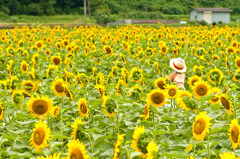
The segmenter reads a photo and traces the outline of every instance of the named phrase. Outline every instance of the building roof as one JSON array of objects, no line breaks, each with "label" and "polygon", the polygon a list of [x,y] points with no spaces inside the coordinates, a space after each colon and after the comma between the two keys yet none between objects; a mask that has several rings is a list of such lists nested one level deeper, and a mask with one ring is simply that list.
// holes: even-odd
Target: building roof
[{"label": "building roof", "polygon": [[228,8],[192,8],[192,10],[196,10],[198,12],[203,12],[207,11],[214,12],[231,12],[233,11]]}]

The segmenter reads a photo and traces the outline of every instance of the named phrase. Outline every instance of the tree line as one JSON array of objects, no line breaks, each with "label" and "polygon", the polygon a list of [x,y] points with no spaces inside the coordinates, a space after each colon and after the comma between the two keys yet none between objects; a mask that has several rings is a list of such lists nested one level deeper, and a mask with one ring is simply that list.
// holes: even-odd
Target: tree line
[{"label": "tree line", "polygon": [[[119,15],[128,18],[129,14],[130,16],[135,14],[146,13],[173,14],[171,15],[182,14],[189,14],[190,9],[194,7],[227,7],[233,10],[233,14],[237,14],[240,13],[240,0],[178,0],[118,0],[88,0],[91,10],[93,16],[112,15]],[[18,15],[22,14],[29,15],[47,15],[78,14],[83,15],[84,11],[84,0],[0,0],[0,12],[3,12],[8,15]]]}]

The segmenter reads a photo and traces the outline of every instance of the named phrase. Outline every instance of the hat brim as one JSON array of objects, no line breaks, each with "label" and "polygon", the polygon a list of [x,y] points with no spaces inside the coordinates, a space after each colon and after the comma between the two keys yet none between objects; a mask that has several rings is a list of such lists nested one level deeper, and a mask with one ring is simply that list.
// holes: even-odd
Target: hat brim
[{"label": "hat brim", "polygon": [[174,67],[173,62],[177,59],[171,59],[170,62],[170,66],[177,72],[181,73],[186,72],[187,68],[185,64],[184,63],[184,68],[180,70]]}]

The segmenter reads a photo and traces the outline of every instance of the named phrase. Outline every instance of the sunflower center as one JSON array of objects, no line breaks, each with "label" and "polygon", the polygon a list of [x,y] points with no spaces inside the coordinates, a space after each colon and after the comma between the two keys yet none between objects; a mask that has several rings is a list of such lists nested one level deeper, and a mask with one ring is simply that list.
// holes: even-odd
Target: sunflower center
[{"label": "sunflower center", "polygon": [[169,96],[174,97],[172,96],[176,95],[177,91],[176,93],[176,90],[172,89],[170,90],[169,90],[168,94],[169,92]]},{"label": "sunflower center", "polygon": [[64,93],[65,91],[66,96],[70,98],[71,96],[71,95],[67,88],[64,88]]},{"label": "sunflower center", "polygon": [[3,111],[0,105],[0,115],[1,115]]},{"label": "sunflower center", "polygon": [[64,91],[64,89],[62,85],[56,85],[56,87],[55,88],[58,93],[60,93]]},{"label": "sunflower center", "polygon": [[35,144],[40,145],[43,143],[45,136],[45,134],[43,130],[36,129],[38,130],[34,131],[33,139],[35,143]]},{"label": "sunflower center", "polygon": [[31,83],[27,83],[23,86],[32,87],[30,88],[24,88],[28,91],[32,91],[33,87],[33,84]]},{"label": "sunflower center", "polygon": [[55,109],[54,111],[54,115],[57,116],[58,116],[59,112],[59,109]]},{"label": "sunflower center", "polygon": [[162,48],[162,52],[166,52],[166,47],[164,45]]},{"label": "sunflower center", "polygon": [[197,87],[196,91],[199,96],[205,96],[207,93],[207,87],[205,85],[201,85]]},{"label": "sunflower center", "polygon": [[70,159],[84,159],[84,157],[80,149],[78,148],[74,148],[76,149],[73,149],[70,155]]},{"label": "sunflower center", "polygon": [[194,83],[198,81],[199,80],[194,79],[193,81],[192,79],[191,85],[194,86]]},{"label": "sunflower center", "polygon": [[57,57],[56,56],[53,60],[54,64],[58,65],[60,63],[60,59]]},{"label": "sunflower center", "polygon": [[24,64],[22,67],[23,71],[26,71],[27,70],[27,66]]},{"label": "sunflower center", "polygon": [[48,108],[48,103],[46,101],[39,99],[41,100],[37,100],[32,104],[32,108],[34,112],[34,113],[41,114],[43,114],[47,112]]},{"label": "sunflower center", "polygon": [[221,97],[221,102],[224,107],[228,110],[230,109],[230,104],[228,100],[224,97]]},{"label": "sunflower center", "polygon": [[159,81],[157,84],[160,89],[164,90],[166,85],[163,81]]},{"label": "sunflower center", "polygon": [[37,43],[37,47],[40,48],[42,47],[42,44],[41,43]]},{"label": "sunflower center", "polygon": [[157,92],[155,93],[151,96],[151,100],[152,98],[153,103],[158,104],[162,103],[164,99],[164,97],[162,93]]},{"label": "sunflower center", "polygon": [[106,51],[109,55],[111,52],[112,52],[110,48],[108,47],[107,46]]},{"label": "sunflower center", "polygon": [[240,66],[240,60],[236,60],[238,61],[236,63],[239,68]]},{"label": "sunflower center", "polygon": [[231,131],[231,137],[233,142],[236,143],[238,142],[239,131],[237,127],[235,126],[234,126]]},{"label": "sunflower center", "polygon": [[85,104],[81,104],[80,107],[81,112],[84,114],[86,114],[87,110],[86,105]]},{"label": "sunflower center", "polygon": [[200,134],[202,133],[205,128],[205,124],[206,125],[204,120],[203,119],[199,119],[199,121],[198,119],[194,125],[194,132],[199,135]]},{"label": "sunflower center", "polygon": [[220,98],[216,97],[212,99],[213,102],[217,102],[219,99]]}]

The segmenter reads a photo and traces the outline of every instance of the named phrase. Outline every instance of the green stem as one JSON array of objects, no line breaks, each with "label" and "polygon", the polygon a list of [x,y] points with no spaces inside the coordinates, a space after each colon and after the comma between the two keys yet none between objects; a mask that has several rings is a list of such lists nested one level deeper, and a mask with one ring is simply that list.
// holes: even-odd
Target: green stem
[{"label": "green stem", "polygon": [[208,136],[207,146],[208,148],[208,159],[210,159],[210,147],[209,138],[209,134]]},{"label": "green stem", "polygon": [[[62,114],[60,114],[60,122],[61,132],[61,136],[63,136],[63,125]],[[64,106],[64,98],[62,95],[62,109]],[[62,150],[63,152],[63,142],[64,142],[62,137],[61,151]]]},{"label": "green stem", "polygon": [[119,115],[118,111],[116,115],[117,117],[117,131],[119,134]]},{"label": "green stem", "polygon": [[93,147],[94,149],[92,142],[91,136],[89,135],[85,132],[83,133],[88,137],[91,149],[91,153],[93,153]]},{"label": "green stem", "polygon": [[155,130],[155,113],[153,111],[153,126]]},{"label": "green stem", "polygon": [[235,119],[237,119],[236,108],[235,102],[233,105],[234,107],[234,115]]}]

